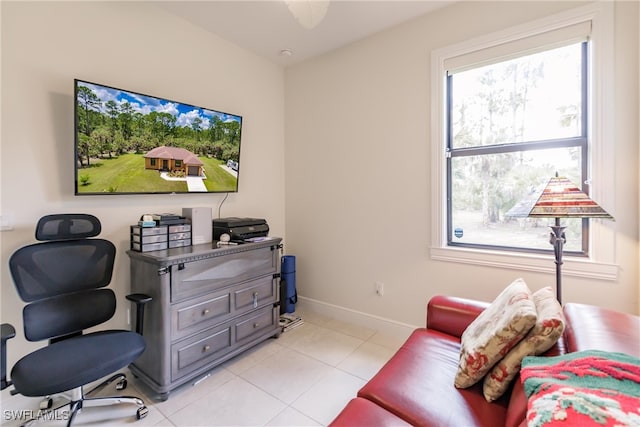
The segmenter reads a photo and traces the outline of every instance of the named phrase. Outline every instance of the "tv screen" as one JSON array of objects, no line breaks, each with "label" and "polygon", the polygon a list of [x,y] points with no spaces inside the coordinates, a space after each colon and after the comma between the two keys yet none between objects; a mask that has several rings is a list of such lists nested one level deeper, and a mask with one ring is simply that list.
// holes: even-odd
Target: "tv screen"
[{"label": "tv screen", "polygon": [[241,116],[75,79],[75,195],[163,193],[216,193],[237,191],[240,166]]}]

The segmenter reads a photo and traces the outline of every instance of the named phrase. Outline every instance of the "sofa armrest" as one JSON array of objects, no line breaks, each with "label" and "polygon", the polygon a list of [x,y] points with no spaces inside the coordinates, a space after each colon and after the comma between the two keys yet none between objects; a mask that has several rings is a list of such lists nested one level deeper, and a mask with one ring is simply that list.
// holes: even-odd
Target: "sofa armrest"
[{"label": "sofa armrest", "polygon": [[464,331],[483,310],[489,306],[488,302],[456,297],[438,295],[431,298],[427,306],[427,313],[426,324],[427,328],[439,331],[453,336],[460,337]]},{"label": "sofa armrest", "polygon": [[566,321],[564,336],[567,351],[572,352],[593,349],[611,352],[621,352],[640,358],[640,316],[634,315],[596,306],[576,303],[566,303],[564,309]]}]

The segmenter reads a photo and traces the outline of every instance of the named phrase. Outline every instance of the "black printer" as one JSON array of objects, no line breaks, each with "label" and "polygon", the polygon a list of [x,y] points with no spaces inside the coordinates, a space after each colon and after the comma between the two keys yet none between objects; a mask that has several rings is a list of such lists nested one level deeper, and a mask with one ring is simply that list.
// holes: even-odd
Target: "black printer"
[{"label": "black printer", "polygon": [[267,236],[269,231],[269,227],[265,219],[233,217],[213,219],[213,236],[214,240],[220,240],[220,235],[227,233],[229,235],[232,241],[244,241],[248,239],[263,237]]}]

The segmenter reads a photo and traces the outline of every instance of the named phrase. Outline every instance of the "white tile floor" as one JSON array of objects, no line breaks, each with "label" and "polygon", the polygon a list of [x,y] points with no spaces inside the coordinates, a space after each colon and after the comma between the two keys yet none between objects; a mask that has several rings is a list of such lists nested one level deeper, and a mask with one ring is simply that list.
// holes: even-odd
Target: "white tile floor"
[{"label": "white tile floor", "polygon": [[[303,318],[305,324],[282,334],[279,339],[270,339],[213,370],[208,378],[194,386],[189,384],[172,392],[168,400],[163,402],[154,398],[154,393],[130,375],[126,394],[142,396],[150,410],[147,417],[139,421],[135,420],[133,405],[119,405],[115,407],[87,408],[75,419],[74,426],[108,426],[130,424],[145,426],[310,426],[327,425],[356,393],[395,352],[411,332],[408,328],[405,335],[390,337],[369,329],[322,316],[312,312],[298,312]],[[7,420],[7,402],[3,402],[3,425],[17,425],[16,420]],[[38,425],[65,425],[63,421],[52,423],[42,423]],[[28,404],[36,408],[39,401],[33,398]]]}]

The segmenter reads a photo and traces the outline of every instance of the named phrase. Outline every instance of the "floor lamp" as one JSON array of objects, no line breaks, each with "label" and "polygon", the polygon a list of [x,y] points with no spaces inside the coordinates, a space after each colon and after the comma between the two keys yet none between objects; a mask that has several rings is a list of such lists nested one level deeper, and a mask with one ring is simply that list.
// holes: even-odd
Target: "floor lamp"
[{"label": "floor lamp", "polygon": [[562,289],[561,270],[564,244],[566,240],[564,231],[566,227],[560,225],[561,218],[601,218],[612,219],[614,218],[568,179],[557,174],[550,180],[533,206],[526,216],[534,218],[555,218],[555,224],[551,226],[550,241],[554,248],[556,271],[556,287],[557,299],[562,305]]}]

